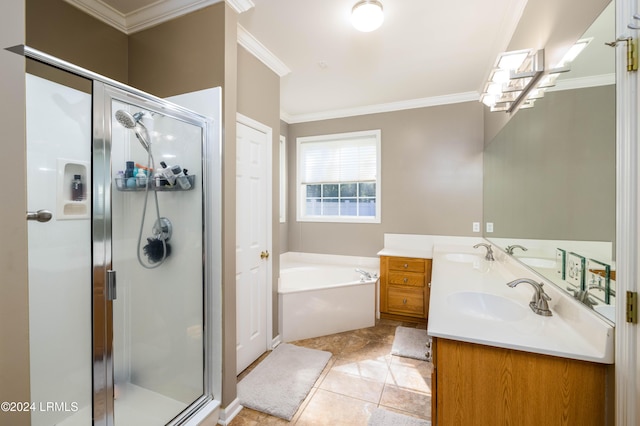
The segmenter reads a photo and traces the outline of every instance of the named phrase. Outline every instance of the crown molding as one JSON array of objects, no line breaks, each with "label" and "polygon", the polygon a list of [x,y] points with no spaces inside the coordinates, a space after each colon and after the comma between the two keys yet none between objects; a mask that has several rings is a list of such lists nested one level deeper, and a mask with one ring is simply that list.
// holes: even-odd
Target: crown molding
[{"label": "crown molding", "polygon": [[[108,5],[100,0],[64,0],[68,3],[81,10],[85,13],[98,19],[128,35],[173,19],[186,14],[223,1],[224,0],[178,0],[158,1],[145,7],[139,9],[127,14],[123,14]],[[248,2],[252,4],[250,0],[242,0],[242,3]]]},{"label": "crown molding", "polygon": [[129,34],[126,21],[126,16],[99,0],[64,0],[69,4],[79,9],[85,13],[115,28],[124,33]]},{"label": "crown molding", "polygon": [[290,73],[291,71],[279,58],[270,51],[251,34],[239,24],[237,26],[237,43],[244,48],[250,53],[262,62],[280,77],[282,77]]},{"label": "crown molding", "polygon": [[281,119],[289,124],[292,124],[340,118],[404,110],[459,103],[475,101],[479,101],[480,97],[479,92],[465,92],[455,94],[416,99],[351,108],[342,109],[315,113],[291,115],[281,110]]},{"label": "crown molding", "polygon": [[548,92],[568,90],[583,88],[595,87],[608,85],[612,85],[616,83],[616,77],[614,72],[610,74],[606,74],[591,76],[569,79],[565,79],[556,81],[556,85],[547,89]]},{"label": "crown molding", "polygon": [[249,10],[254,7],[255,7],[255,4],[250,0],[225,0],[227,4],[235,10],[239,14]]}]

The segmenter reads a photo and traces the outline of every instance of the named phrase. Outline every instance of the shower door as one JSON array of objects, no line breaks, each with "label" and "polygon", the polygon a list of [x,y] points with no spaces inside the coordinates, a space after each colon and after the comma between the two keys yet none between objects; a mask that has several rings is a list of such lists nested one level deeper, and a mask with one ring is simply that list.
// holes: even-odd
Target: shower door
[{"label": "shower door", "polygon": [[147,425],[176,424],[211,399],[211,387],[206,369],[207,349],[205,336],[206,300],[205,184],[203,163],[208,120],[166,102],[127,91],[94,81],[93,206],[94,264],[93,268],[94,366],[94,425]]}]

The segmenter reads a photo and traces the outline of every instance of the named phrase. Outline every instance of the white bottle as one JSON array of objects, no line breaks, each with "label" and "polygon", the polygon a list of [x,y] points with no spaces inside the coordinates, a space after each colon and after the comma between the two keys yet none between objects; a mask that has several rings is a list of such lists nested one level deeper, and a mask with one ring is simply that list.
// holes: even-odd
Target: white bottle
[{"label": "white bottle", "polygon": [[180,167],[181,166],[176,165],[171,168],[171,170],[175,177],[178,183],[178,184],[182,189],[187,190],[191,188],[191,185],[188,179],[185,175]]},{"label": "white bottle", "polygon": [[147,176],[143,169],[139,169],[137,174],[136,176],[137,186],[143,188],[147,186]]}]

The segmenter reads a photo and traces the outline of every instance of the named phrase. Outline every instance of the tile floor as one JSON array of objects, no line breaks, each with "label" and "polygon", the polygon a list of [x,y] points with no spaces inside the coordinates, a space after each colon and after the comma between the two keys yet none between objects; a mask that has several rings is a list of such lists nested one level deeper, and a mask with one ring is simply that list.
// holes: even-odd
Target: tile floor
[{"label": "tile floor", "polygon": [[[366,426],[372,411],[377,407],[424,419],[430,420],[431,404],[431,363],[390,355],[396,327],[401,326],[423,328],[426,326],[379,319],[374,327],[298,341],[292,343],[301,346],[328,351],[333,355],[312,389],[294,416],[291,422],[246,408],[245,408],[231,421],[230,426],[261,425],[277,425],[292,424],[299,425]],[[268,352],[237,377],[239,381],[268,354]]]}]

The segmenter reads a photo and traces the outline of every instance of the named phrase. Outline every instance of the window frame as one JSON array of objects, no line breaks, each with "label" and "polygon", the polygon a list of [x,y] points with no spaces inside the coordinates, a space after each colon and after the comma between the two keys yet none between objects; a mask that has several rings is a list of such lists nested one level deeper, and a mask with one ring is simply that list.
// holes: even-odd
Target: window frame
[{"label": "window frame", "polygon": [[[301,137],[296,138],[296,221],[301,222],[332,223],[381,223],[382,189],[381,162],[381,129],[370,130]],[[332,216],[312,215],[307,215],[305,210],[306,196],[306,186],[301,183],[302,172],[301,145],[305,143],[314,142],[333,142],[343,139],[363,138],[364,137],[375,138],[376,153],[375,208],[375,216],[342,216],[336,215]],[[353,183],[352,181],[346,182],[323,182],[326,183]]]}]

